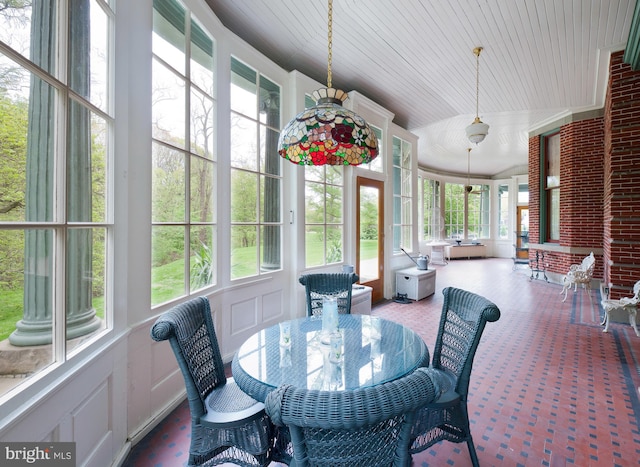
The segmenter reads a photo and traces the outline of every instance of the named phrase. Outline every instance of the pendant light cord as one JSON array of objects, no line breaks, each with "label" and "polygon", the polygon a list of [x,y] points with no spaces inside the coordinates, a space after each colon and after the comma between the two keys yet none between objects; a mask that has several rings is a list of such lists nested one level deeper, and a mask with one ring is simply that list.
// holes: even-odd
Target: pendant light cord
[{"label": "pendant light cord", "polygon": [[332,89],[332,71],[331,67],[332,63],[332,26],[333,0],[328,0],[328,54],[327,77],[327,87]]}]

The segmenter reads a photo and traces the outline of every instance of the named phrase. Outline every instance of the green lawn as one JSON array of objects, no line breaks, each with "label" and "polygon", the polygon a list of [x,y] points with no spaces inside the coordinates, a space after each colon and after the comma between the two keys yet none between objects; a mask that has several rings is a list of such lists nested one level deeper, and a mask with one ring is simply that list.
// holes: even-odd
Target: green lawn
[{"label": "green lawn", "polygon": [[[180,260],[152,269],[152,301],[154,305],[168,301],[184,294],[184,260]],[[13,290],[0,290],[2,298],[2,312],[0,316],[0,340],[6,339],[15,328],[16,322],[22,319],[23,309],[23,290],[18,288]],[[234,250],[232,270],[234,277],[243,277],[255,274],[257,270],[255,252],[255,248],[250,247]],[[377,242],[370,240],[361,240],[361,247],[362,259],[374,258],[377,254]],[[323,264],[323,252],[322,243],[316,242],[309,245],[318,245],[318,249],[311,247],[308,252],[313,264]],[[95,297],[94,306],[97,311],[98,316],[103,317],[104,303],[103,297]]]},{"label": "green lawn", "polygon": [[378,242],[375,240],[360,240],[361,254],[361,258],[363,260],[376,258],[378,253]]},{"label": "green lawn", "polygon": [[15,323],[22,318],[23,312],[23,290],[21,289],[7,290],[1,290],[0,293],[2,297],[2,311],[0,321],[0,340],[5,340],[15,329]]},{"label": "green lawn", "polygon": [[175,298],[184,294],[184,258],[165,265],[158,267],[152,269],[152,306]]},{"label": "green lawn", "polygon": [[[23,289],[15,289],[13,290],[0,290],[0,294],[2,297],[2,313],[0,316],[0,341],[7,339],[11,333],[15,330],[15,325],[23,316]],[[104,316],[104,297],[97,297],[93,299],[93,305],[96,310],[96,315],[102,319]]]}]

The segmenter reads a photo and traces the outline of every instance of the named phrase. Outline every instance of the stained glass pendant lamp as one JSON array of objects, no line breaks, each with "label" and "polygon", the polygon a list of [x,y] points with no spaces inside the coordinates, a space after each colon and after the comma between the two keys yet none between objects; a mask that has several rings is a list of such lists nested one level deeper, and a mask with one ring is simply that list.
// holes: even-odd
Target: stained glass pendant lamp
[{"label": "stained glass pendant lamp", "polygon": [[472,50],[476,58],[476,116],[472,124],[466,127],[466,133],[469,141],[476,144],[476,145],[484,140],[488,133],[489,125],[481,121],[479,117],[479,56],[483,49],[482,47],[476,47]]},{"label": "stained glass pendant lamp", "polygon": [[328,68],[327,87],[315,91],[311,94],[316,101],[316,105],[305,110],[294,117],[281,132],[278,143],[278,151],[281,156],[295,164],[302,165],[357,165],[369,163],[377,157],[379,151],[377,137],[363,118],[341,105],[348,97],[346,92],[332,87],[331,63],[332,59],[332,0],[328,0]]}]

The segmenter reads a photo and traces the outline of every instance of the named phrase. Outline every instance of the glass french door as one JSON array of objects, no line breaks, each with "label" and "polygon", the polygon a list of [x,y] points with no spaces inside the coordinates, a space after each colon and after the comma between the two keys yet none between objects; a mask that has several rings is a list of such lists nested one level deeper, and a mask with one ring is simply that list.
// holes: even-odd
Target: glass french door
[{"label": "glass french door", "polygon": [[356,271],[360,278],[360,284],[372,287],[372,302],[376,303],[384,298],[384,213],[384,201],[383,182],[358,176],[357,183],[356,211],[357,215],[356,226]]},{"label": "glass french door", "polygon": [[529,211],[528,206],[517,206],[517,220],[516,243],[516,255],[517,259],[528,259],[528,244],[529,222]]}]

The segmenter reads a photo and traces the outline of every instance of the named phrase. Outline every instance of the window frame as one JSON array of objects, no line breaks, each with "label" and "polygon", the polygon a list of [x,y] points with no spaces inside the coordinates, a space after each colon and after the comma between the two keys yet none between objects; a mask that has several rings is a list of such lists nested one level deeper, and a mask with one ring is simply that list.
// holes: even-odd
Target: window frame
[{"label": "window frame", "polygon": [[[472,186],[472,193],[466,193],[467,199],[465,212],[466,218],[465,226],[466,224],[465,238],[471,238],[475,240],[485,238],[490,238],[491,209],[490,202],[490,196],[491,189],[488,184],[476,184]],[[478,222],[471,223],[472,214],[477,215]],[[477,229],[477,234],[473,237],[470,235],[472,228]]]},{"label": "window frame", "polygon": [[[304,167],[304,191],[305,195],[304,222],[304,242],[305,246],[304,265],[305,269],[309,269],[334,264],[338,264],[344,262],[344,215],[345,211],[344,198],[345,189],[344,185],[345,171],[343,166],[323,166],[319,167]],[[321,189],[322,193],[317,197],[322,206],[315,213],[322,217],[322,222],[313,222],[310,218],[310,197],[307,191],[314,185]],[[311,244],[318,245],[320,242],[323,247],[322,261],[312,262],[312,255]],[[330,215],[328,202],[335,198],[341,201],[340,216]],[[312,243],[308,240],[314,230],[316,234],[321,231],[320,238]],[[335,177],[328,176],[328,171],[335,172]],[[311,171],[318,176],[313,178],[309,177]],[[335,239],[339,236],[339,245],[335,245]],[[315,189],[316,194],[321,190]],[[338,233],[331,235],[331,231]],[[317,173],[322,170],[322,174]]]},{"label": "window frame", "polygon": [[[158,15],[158,27],[164,33],[159,35],[154,21],[151,32],[153,41],[162,40],[174,45],[181,55],[176,58],[167,47],[152,48],[152,94],[155,90],[155,72],[162,72],[184,83],[182,95],[177,97],[183,99],[184,113],[176,120],[173,113],[163,113],[163,95],[156,101],[151,100],[153,126],[157,120],[154,113],[169,120],[167,128],[153,127],[151,147],[151,164],[153,177],[162,170],[155,165],[155,159],[165,153],[166,159],[172,159],[178,169],[174,172],[166,171],[166,180],[157,180],[159,186],[182,172],[182,181],[172,180],[180,194],[172,197],[176,202],[175,210],[167,215],[156,217],[153,209],[156,192],[156,180],[152,180],[151,241],[152,260],[151,269],[151,309],[198,293],[217,284],[217,219],[215,190],[217,170],[216,137],[216,113],[218,104],[216,93],[216,40],[202,25],[198,18],[185,3],[178,0],[167,0],[153,3],[154,18]],[[183,269],[171,277],[156,281],[155,275],[156,241],[160,244],[171,240],[172,248],[178,241],[182,250]],[[210,73],[212,85],[207,91],[202,84],[209,81],[200,79],[197,73],[205,70]],[[210,70],[205,67],[198,68],[198,57],[205,57],[211,60]],[[172,295],[154,297],[155,290],[173,290]],[[209,210],[194,212],[194,204],[198,201]],[[201,113],[192,111],[198,103],[196,96],[201,96]],[[194,177],[194,171],[200,171],[203,177]],[[195,125],[203,122],[205,122],[198,132]],[[196,178],[200,183],[200,190],[196,190]],[[201,237],[199,248],[194,243]],[[196,141],[197,135],[205,139]]]},{"label": "window frame", "polygon": [[[444,226],[444,235],[446,239],[464,239],[466,235],[466,201],[465,196],[464,183],[444,183],[444,204],[443,208]],[[455,221],[451,220],[455,212]],[[458,233],[462,231],[462,236]],[[454,189],[456,192],[452,193]]]},{"label": "window frame", "polygon": [[[441,240],[444,229],[444,219],[441,206],[441,198],[442,182],[436,179],[420,176],[419,181],[421,201],[422,236],[422,240],[431,241]],[[436,221],[434,216],[438,216]],[[434,234],[434,229],[437,230]]]},{"label": "window frame", "polygon": [[[282,85],[272,79],[254,65],[251,65],[232,53],[229,58],[230,62],[231,79],[230,86],[234,85],[234,69],[239,70],[246,68],[255,78],[255,115],[251,109],[245,112],[239,108],[234,108],[233,97],[231,101],[229,118],[230,124],[230,132],[233,132],[233,118],[242,119],[255,126],[256,152],[255,165],[234,165],[234,147],[230,149],[229,163],[230,195],[228,204],[230,217],[229,230],[230,245],[229,250],[230,259],[229,280],[236,281],[282,271],[284,262],[283,249],[284,224],[283,219],[284,206],[283,191],[284,187],[283,178],[284,171],[283,160],[276,151],[276,142],[282,125]],[[233,255],[234,228],[255,228],[255,243],[256,249],[254,273],[234,276]],[[255,177],[256,214],[253,219],[234,219],[234,210],[232,204],[234,195],[233,174]],[[264,192],[268,183],[278,190],[277,206],[267,205],[271,199]],[[276,98],[261,99],[260,92],[266,90],[267,84],[279,90]],[[277,121],[269,122],[269,116],[265,117],[266,109],[277,112]],[[269,165],[267,160],[270,156],[274,159],[268,159],[276,164]],[[236,75],[248,81],[248,76]],[[271,246],[262,243],[271,241]],[[267,109],[267,105],[276,106]],[[273,215],[273,219],[266,218]]]},{"label": "window frame", "polygon": [[[62,371],[68,371],[70,362],[84,358],[113,332],[115,321],[113,312],[114,274],[114,199],[115,129],[113,79],[113,64],[115,60],[115,13],[108,2],[92,1],[85,13],[89,15],[87,29],[71,27],[74,17],[85,26],[87,18],[72,15],[84,13],[70,10],[69,2],[60,1],[43,22],[49,22],[54,40],[46,39],[48,54],[52,59],[50,68],[44,67],[6,42],[0,43],[1,63],[16,67],[16,77],[23,73],[26,81],[39,82],[46,91],[40,94],[40,100],[51,108],[50,125],[52,144],[48,144],[51,167],[49,185],[32,193],[42,205],[48,204],[40,198],[43,194],[50,197],[50,213],[27,215],[29,175],[25,175],[24,215],[19,219],[0,219],[0,233],[23,231],[23,247],[26,251],[27,232],[49,231],[42,252],[29,263],[25,250],[21,267],[23,304],[21,309],[24,317],[26,302],[34,303],[33,297],[26,297],[27,263],[37,267],[38,281],[50,280],[50,294],[43,294],[51,309],[50,321],[45,318],[46,327],[33,322],[26,323],[50,332],[50,337],[35,334],[36,340],[51,339],[48,343],[33,344],[43,350],[50,346],[50,360],[29,370],[26,378],[16,380],[17,385],[0,394],[0,405],[20,394],[33,393],[31,387],[38,381],[49,381]],[[37,151],[47,142],[42,130],[32,150]],[[102,292],[101,309],[96,310],[95,286]],[[26,101],[31,105],[39,96],[31,88]],[[74,307],[87,305],[88,296],[91,314],[79,309],[74,313]],[[86,82],[92,78],[105,80],[90,87]],[[29,149],[25,149],[25,173],[29,162]],[[28,10],[29,29],[35,12]],[[100,36],[93,36],[92,25]],[[96,213],[97,196],[101,205]],[[73,269],[75,262],[85,265]],[[102,313],[98,327],[94,322]],[[30,42],[37,39],[29,33]],[[38,309],[38,318],[45,311]],[[81,336],[81,340],[74,343],[73,339]],[[92,45],[86,47],[82,39]],[[96,244],[102,249],[96,252]]]},{"label": "window frame", "polygon": [[393,152],[392,156],[393,190],[393,208],[392,212],[393,218],[393,254],[399,254],[402,249],[413,252],[413,162],[414,156],[412,143],[398,136],[393,135],[392,138],[392,144]]},{"label": "window frame", "polygon": [[[560,214],[561,180],[561,134],[559,128],[550,132],[541,135],[540,148],[540,195],[541,199],[540,206],[541,211],[540,220],[540,224],[541,243],[560,243],[560,224],[559,220]],[[557,176],[557,181],[549,178],[553,176]],[[557,231],[557,238],[553,235]],[[552,145],[557,146],[557,148],[552,147]]]}]

